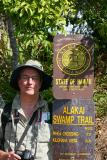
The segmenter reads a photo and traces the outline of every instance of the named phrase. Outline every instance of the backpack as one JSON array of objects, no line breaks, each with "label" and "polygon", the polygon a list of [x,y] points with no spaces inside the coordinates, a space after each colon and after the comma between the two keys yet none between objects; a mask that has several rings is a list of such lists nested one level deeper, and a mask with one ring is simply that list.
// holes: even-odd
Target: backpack
[{"label": "backpack", "polygon": [[11,117],[12,103],[8,103],[4,106],[3,111],[1,115],[1,123],[2,133],[2,137],[0,141],[0,149],[3,150],[4,150],[5,134],[5,128],[7,123],[12,121]]}]

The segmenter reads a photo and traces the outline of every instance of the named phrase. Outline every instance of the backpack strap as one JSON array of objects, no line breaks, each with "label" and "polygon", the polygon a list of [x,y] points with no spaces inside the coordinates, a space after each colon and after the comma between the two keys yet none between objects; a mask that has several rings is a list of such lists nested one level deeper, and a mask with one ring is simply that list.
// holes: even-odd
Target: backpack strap
[{"label": "backpack strap", "polygon": [[52,124],[52,114],[53,110],[52,106],[53,106],[52,102],[49,102],[48,105],[48,109],[50,113],[50,120],[47,122],[50,124]]},{"label": "backpack strap", "polygon": [[20,139],[19,140],[19,141],[15,147],[15,151],[17,151],[22,143],[26,135],[26,134],[28,131],[36,116],[38,112],[38,110],[36,110],[33,114],[28,123]]},{"label": "backpack strap", "polygon": [[3,111],[1,115],[1,121],[2,133],[1,146],[0,148],[3,150],[4,150],[5,134],[5,128],[7,123],[12,121],[11,117],[12,103],[9,103],[5,105],[3,109]]}]

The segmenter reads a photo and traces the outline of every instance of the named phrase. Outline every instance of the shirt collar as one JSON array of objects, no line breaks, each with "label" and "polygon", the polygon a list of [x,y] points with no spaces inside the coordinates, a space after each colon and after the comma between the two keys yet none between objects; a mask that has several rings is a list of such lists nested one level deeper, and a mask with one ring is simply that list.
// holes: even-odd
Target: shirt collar
[{"label": "shirt collar", "polygon": [[[20,100],[20,95],[18,93],[13,100],[12,107],[12,109],[15,109],[20,110],[21,109]],[[41,108],[48,105],[47,104],[47,103],[44,99],[43,101],[43,97],[40,96],[38,102],[36,106],[37,110],[39,108]]]}]

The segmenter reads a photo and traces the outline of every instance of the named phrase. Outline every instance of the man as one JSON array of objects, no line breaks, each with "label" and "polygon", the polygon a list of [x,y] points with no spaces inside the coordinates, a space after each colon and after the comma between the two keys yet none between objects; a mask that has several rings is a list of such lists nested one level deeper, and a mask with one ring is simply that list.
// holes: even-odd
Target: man
[{"label": "man", "polygon": [[[50,141],[51,129],[51,124],[49,123],[50,119],[50,114],[48,108],[47,102],[40,96],[40,92],[44,90],[49,88],[51,86],[52,78],[43,71],[43,66],[37,61],[29,60],[24,64],[16,68],[13,72],[11,76],[10,84],[11,86],[12,87],[18,91],[18,93],[14,99],[12,103],[12,109],[11,113],[12,123],[11,121],[6,124],[5,131],[5,142],[4,147],[7,155],[7,153],[9,154],[8,159],[9,160],[19,160],[21,156],[25,156],[25,152],[29,153],[29,151],[32,158],[30,159],[39,160],[52,160],[52,154],[51,149],[52,149]],[[19,144],[20,139],[26,129],[31,118],[34,112],[35,112],[35,117],[29,128],[26,132],[24,137],[20,145]],[[0,111],[2,114],[2,108]]]}]

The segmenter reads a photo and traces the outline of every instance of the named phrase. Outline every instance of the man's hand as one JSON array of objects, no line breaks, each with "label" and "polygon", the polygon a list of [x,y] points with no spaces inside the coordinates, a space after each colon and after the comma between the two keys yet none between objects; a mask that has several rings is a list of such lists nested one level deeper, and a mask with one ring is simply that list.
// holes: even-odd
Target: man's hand
[{"label": "man's hand", "polygon": [[7,152],[9,153],[8,160],[21,160],[21,157],[13,152],[12,150],[11,152]]},{"label": "man's hand", "polygon": [[0,160],[21,160],[21,157],[14,153],[13,151],[9,152],[5,152],[1,150],[0,151]]}]

